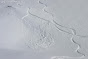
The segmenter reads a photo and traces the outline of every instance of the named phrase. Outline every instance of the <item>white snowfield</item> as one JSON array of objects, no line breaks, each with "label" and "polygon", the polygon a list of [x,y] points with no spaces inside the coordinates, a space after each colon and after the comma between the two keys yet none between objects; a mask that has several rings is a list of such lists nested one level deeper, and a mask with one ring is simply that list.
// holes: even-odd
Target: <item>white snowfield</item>
[{"label": "white snowfield", "polygon": [[88,9],[87,4],[88,6],[88,1],[86,0],[0,0],[0,59],[88,59]]}]

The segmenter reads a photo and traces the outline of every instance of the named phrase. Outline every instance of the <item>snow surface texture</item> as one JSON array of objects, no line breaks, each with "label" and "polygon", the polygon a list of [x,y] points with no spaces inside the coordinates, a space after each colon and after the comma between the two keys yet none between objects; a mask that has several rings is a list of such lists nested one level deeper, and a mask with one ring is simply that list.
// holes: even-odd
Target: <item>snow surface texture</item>
[{"label": "snow surface texture", "polygon": [[[86,18],[84,19],[87,19],[86,14],[85,14],[82,15],[77,14],[77,16],[73,16],[76,15],[73,13],[74,11],[77,7],[73,5],[74,1],[77,5],[79,8],[76,10],[85,10],[85,8],[83,8],[84,4],[86,5],[86,0],[85,1],[81,1],[77,0],[76,2],[75,1],[71,0],[72,1],[66,0],[67,1],[61,0],[63,1],[59,0],[40,0],[0,0],[0,25],[1,31],[0,31],[2,34],[0,34],[0,39],[2,39],[0,43],[1,48],[14,49],[19,48],[19,46],[23,47],[24,46],[20,46],[23,44],[28,47],[29,51],[31,49],[33,49],[33,51],[38,51],[41,56],[41,53],[44,53],[49,55],[49,57],[43,56],[47,59],[87,59],[88,53],[88,48],[87,44],[88,34],[84,34],[87,32],[88,29],[86,25],[88,24],[81,22],[83,18],[84,16],[85,15]],[[82,31],[83,31],[87,31],[82,34],[81,35]],[[6,35],[6,38],[4,38],[4,35]],[[5,41],[4,43],[4,39],[8,39]],[[81,14],[81,13],[76,11],[76,12]],[[3,34],[3,29],[5,31]],[[76,22],[76,20],[75,20],[74,19],[78,19]],[[81,18],[82,18],[81,20],[78,20]],[[58,56],[54,56],[54,54],[56,55]],[[81,29],[83,28],[86,30]],[[69,20],[72,19],[74,20],[70,20],[72,21]],[[85,20],[86,22],[88,21],[86,20]],[[85,26],[87,28],[84,28]],[[68,5],[70,5],[71,3],[71,6]],[[66,20],[61,20],[64,19]],[[83,26],[82,28],[80,27]],[[73,3],[71,2],[73,1]],[[83,2],[83,6],[82,4]],[[70,14],[71,12],[71,16]],[[2,26],[3,24],[3,28]],[[58,33],[59,31],[59,35]],[[64,50],[65,48],[65,52]],[[83,11],[82,12],[83,14]],[[85,25],[82,25],[83,24]],[[43,52],[40,52],[41,51]],[[46,53],[47,52],[49,53]]]}]

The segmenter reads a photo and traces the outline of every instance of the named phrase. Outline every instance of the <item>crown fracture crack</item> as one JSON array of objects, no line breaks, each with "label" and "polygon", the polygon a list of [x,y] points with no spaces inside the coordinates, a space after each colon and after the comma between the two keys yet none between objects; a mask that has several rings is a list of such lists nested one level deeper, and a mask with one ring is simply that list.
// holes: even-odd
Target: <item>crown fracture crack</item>
[{"label": "crown fracture crack", "polygon": [[[27,13],[28,14],[21,18],[23,19],[29,15],[29,14],[33,16],[43,20],[49,22],[47,23],[52,23],[57,29],[68,34],[71,34],[72,36],[70,40],[72,41],[70,42],[72,42],[77,45],[78,45],[77,49],[75,51],[80,54],[84,57],[86,55],[78,51],[80,49],[81,49],[80,43],[79,45],[74,39],[73,40],[74,36],[83,37],[83,38],[88,37],[88,36],[84,36],[76,34],[76,30],[72,28],[66,27],[62,25],[61,25],[54,20],[54,18],[55,16],[51,13],[47,11],[46,12],[47,5],[43,3],[40,1],[38,1],[38,3],[42,4],[46,7],[43,8],[43,11],[51,15],[53,19],[50,21],[41,17],[37,16],[38,15],[33,14],[30,12],[29,11],[30,8],[28,8]],[[70,29],[71,31],[71,33],[63,29],[60,28]],[[59,27],[58,28],[58,26],[59,26]]]},{"label": "crown fracture crack", "polygon": [[[39,2],[39,3],[45,5],[45,7],[43,9],[46,13],[50,14],[53,18],[53,23],[57,24],[55,25],[58,29],[66,33],[71,34],[72,34],[71,40],[74,44],[78,45],[77,49],[75,51],[80,54],[83,56],[81,57],[85,57],[85,54],[84,54],[80,52],[79,53],[79,49],[81,49],[81,45],[79,44],[75,41],[74,40],[73,38],[75,35],[81,37],[88,37],[88,36],[86,36],[76,35],[76,30],[75,29],[66,27],[59,24],[54,21],[54,15],[53,14],[48,12],[47,10],[46,12],[47,5],[43,3],[40,1]],[[70,33],[57,27],[57,26],[56,25],[58,25],[61,27],[63,27],[71,30],[73,32],[71,33]]]}]

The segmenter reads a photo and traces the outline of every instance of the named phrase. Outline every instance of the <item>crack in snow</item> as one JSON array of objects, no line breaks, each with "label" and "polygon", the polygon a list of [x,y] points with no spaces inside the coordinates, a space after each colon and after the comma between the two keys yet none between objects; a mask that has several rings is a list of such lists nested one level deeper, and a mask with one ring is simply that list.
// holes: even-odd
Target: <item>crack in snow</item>
[{"label": "crack in snow", "polygon": [[[71,30],[72,30],[73,33],[68,32],[62,29],[61,29],[55,25],[55,27],[59,29],[61,31],[72,35],[71,40],[70,38],[71,42],[72,42],[77,45],[78,45],[77,49],[75,51],[83,56],[78,58],[81,58],[85,56],[86,55],[78,51],[81,47],[80,44],[76,43],[73,38],[74,35],[81,37],[85,37],[87,36],[76,35],[76,33],[75,29],[66,27],[61,25],[57,23],[53,20],[53,22],[54,23],[60,26],[61,27],[67,28]],[[36,17],[46,21],[48,21],[48,23],[52,23],[52,22],[51,22],[48,20],[38,16],[33,14],[30,12],[29,13],[29,8],[28,8],[27,15],[26,15],[23,17],[21,18],[23,19],[28,16],[28,14],[29,14]],[[49,13],[48,11],[47,13]],[[74,31],[73,32],[73,30],[74,30]]]},{"label": "crack in snow", "polygon": [[[56,26],[57,25],[59,26],[62,27],[72,30],[74,30],[75,34],[76,32],[76,30],[72,28],[66,27],[56,22],[54,19],[55,16],[51,13],[45,10],[47,9],[45,8],[49,7],[47,5],[43,3],[39,0],[38,3],[42,4],[46,7],[43,8],[43,12],[44,11],[49,14],[53,17],[52,21],[49,22],[51,22],[55,24],[57,24],[55,26],[60,30],[69,34],[72,34],[73,36],[73,34],[61,29]],[[86,36],[76,34],[76,37],[77,36],[86,38],[87,37],[88,37],[88,36]],[[39,17],[38,15],[37,17]],[[31,14],[32,14],[32,13],[31,12]],[[41,19],[42,19],[42,18],[41,17]],[[44,19],[44,18],[43,17],[43,19]]]},{"label": "crack in snow", "polygon": [[[74,40],[74,36],[83,37],[83,38],[88,37],[88,36],[79,35],[76,33],[76,30],[72,28],[66,27],[62,25],[57,23],[54,19],[55,16],[51,13],[47,11],[46,11],[47,5],[43,3],[39,0],[38,3],[42,4],[45,6],[43,9],[43,11],[49,14],[53,17],[52,21],[49,21],[49,20],[43,18],[31,13],[31,12],[29,12],[29,10],[30,8],[28,8],[27,13],[24,17],[22,17],[23,20],[25,17],[27,17],[29,14],[36,17],[48,22],[48,23],[51,23],[54,24],[55,27],[61,31],[72,35],[72,36],[70,39],[72,43],[73,43],[79,46],[77,47],[77,49],[74,51],[82,55],[82,57],[79,57],[79,58],[82,58],[85,57],[85,54],[82,53],[81,52],[79,52],[79,49],[81,49],[81,45],[77,43],[77,42]],[[58,27],[59,26],[63,28],[70,29],[71,30],[71,33],[70,32],[66,31]],[[57,26],[57,25],[59,25]]]},{"label": "crack in snow", "polygon": [[[74,38],[74,35],[81,37],[85,37],[87,36],[76,35],[76,30],[75,29],[66,27],[59,24],[54,21],[54,15],[51,13],[50,13],[44,9],[47,7],[47,5],[39,1],[39,3],[45,5],[45,6],[43,10],[47,13],[49,13],[53,18],[53,22],[61,27],[67,28],[72,30],[72,33],[70,33],[61,29],[56,26],[58,29],[66,33],[71,34],[72,34],[72,36],[70,40],[75,44],[78,45],[77,49],[75,51],[83,56],[79,58],[81,58],[85,57],[85,54],[84,54],[80,52],[79,53],[79,49],[81,49],[81,45],[79,44],[75,41],[74,42],[73,36]],[[60,59],[61,59],[61,58],[60,57]]]},{"label": "crack in snow", "polygon": [[[31,13],[31,12],[29,12],[30,8],[28,8],[27,13],[25,16],[23,16],[21,19],[23,20],[25,17],[29,16],[29,14],[42,20],[41,19],[45,21],[48,22],[48,26],[50,22],[51,24],[53,24],[55,27],[62,32],[65,32],[65,33],[71,34],[72,36],[70,39],[72,43],[76,44],[78,46],[75,51],[76,52],[82,55],[81,57],[77,57],[77,58],[84,58],[85,57],[85,54],[80,52],[79,49],[81,49],[81,45],[76,42],[74,39],[75,36],[82,37],[82,38],[86,38],[87,37],[88,38],[88,36],[84,36],[76,33],[76,30],[72,28],[66,27],[56,22],[54,19],[55,15],[47,11],[46,8],[49,7],[47,6],[48,5],[41,2],[40,0],[38,0],[38,3],[44,5],[43,11],[51,15],[52,16],[52,20],[50,21],[48,19],[43,18]],[[42,29],[39,27],[39,31],[40,31],[40,33],[42,33],[42,34],[39,35],[43,38],[41,39],[42,40],[42,39],[47,39],[47,36],[45,30],[44,33],[42,33]],[[51,59],[64,59],[64,58],[74,58],[74,57],[69,57],[69,56],[56,56],[56,57],[53,57]],[[70,29],[71,33],[63,29],[61,29],[61,28]],[[50,46],[52,44],[52,42],[47,43]],[[49,35],[50,39],[54,39],[51,37]],[[25,44],[30,48],[30,46],[27,45],[26,43]],[[46,41],[43,43],[46,44]],[[8,7],[12,7],[12,6],[8,6]],[[40,46],[40,44],[36,44]],[[41,45],[41,46],[45,46],[45,45]],[[48,46],[44,47],[47,48]],[[15,2],[17,2],[16,0]],[[5,1],[4,3],[6,3]],[[58,28],[61,27],[61,28]],[[49,34],[51,35],[50,33]],[[60,26],[58,27],[58,26]],[[54,41],[53,41],[54,42]],[[34,42],[35,43],[35,42]],[[75,58],[76,58],[76,57]]]},{"label": "crack in snow", "polygon": [[[72,34],[72,37],[70,38],[71,42],[72,42],[77,45],[78,45],[77,49],[75,51],[83,56],[78,58],[81,58],[85,57],[85,54],[82,53],[78,51],[81,47],[80,44],[76,43],[73,38],[74,35],[78,36],[76,34],[76,31],[73,29],[71,29],[73,33],[70,33],[66,31],[59,28],[55,25],[60,31],[70,34]],[[46,20],[46,19],[40,17],[31,13],[28,14],[32,14],[30,15],[37,17],[41,19]],[[63,27],[65,26],[60,25]],[[81,37],[82,36],[78,35],[79,36]],[[66,26],[65,28],[67,28]],[[47,19],[47,21],[48,21],[48,20]]]},{"label": "crack in snow", "polygon": [[72,35],[71,39],[72,43],[76,44],[77,45],[78,45],[77,49],[74,51],[82,55],[82,56],[78,58],[84,58],[85,56],[85,54],[80,52],[79,53],[79,49],[81,49],[81,45],[77,43],[74,39],[75,34],[76,36],[76,31],[72,30],[73,35]]}]

